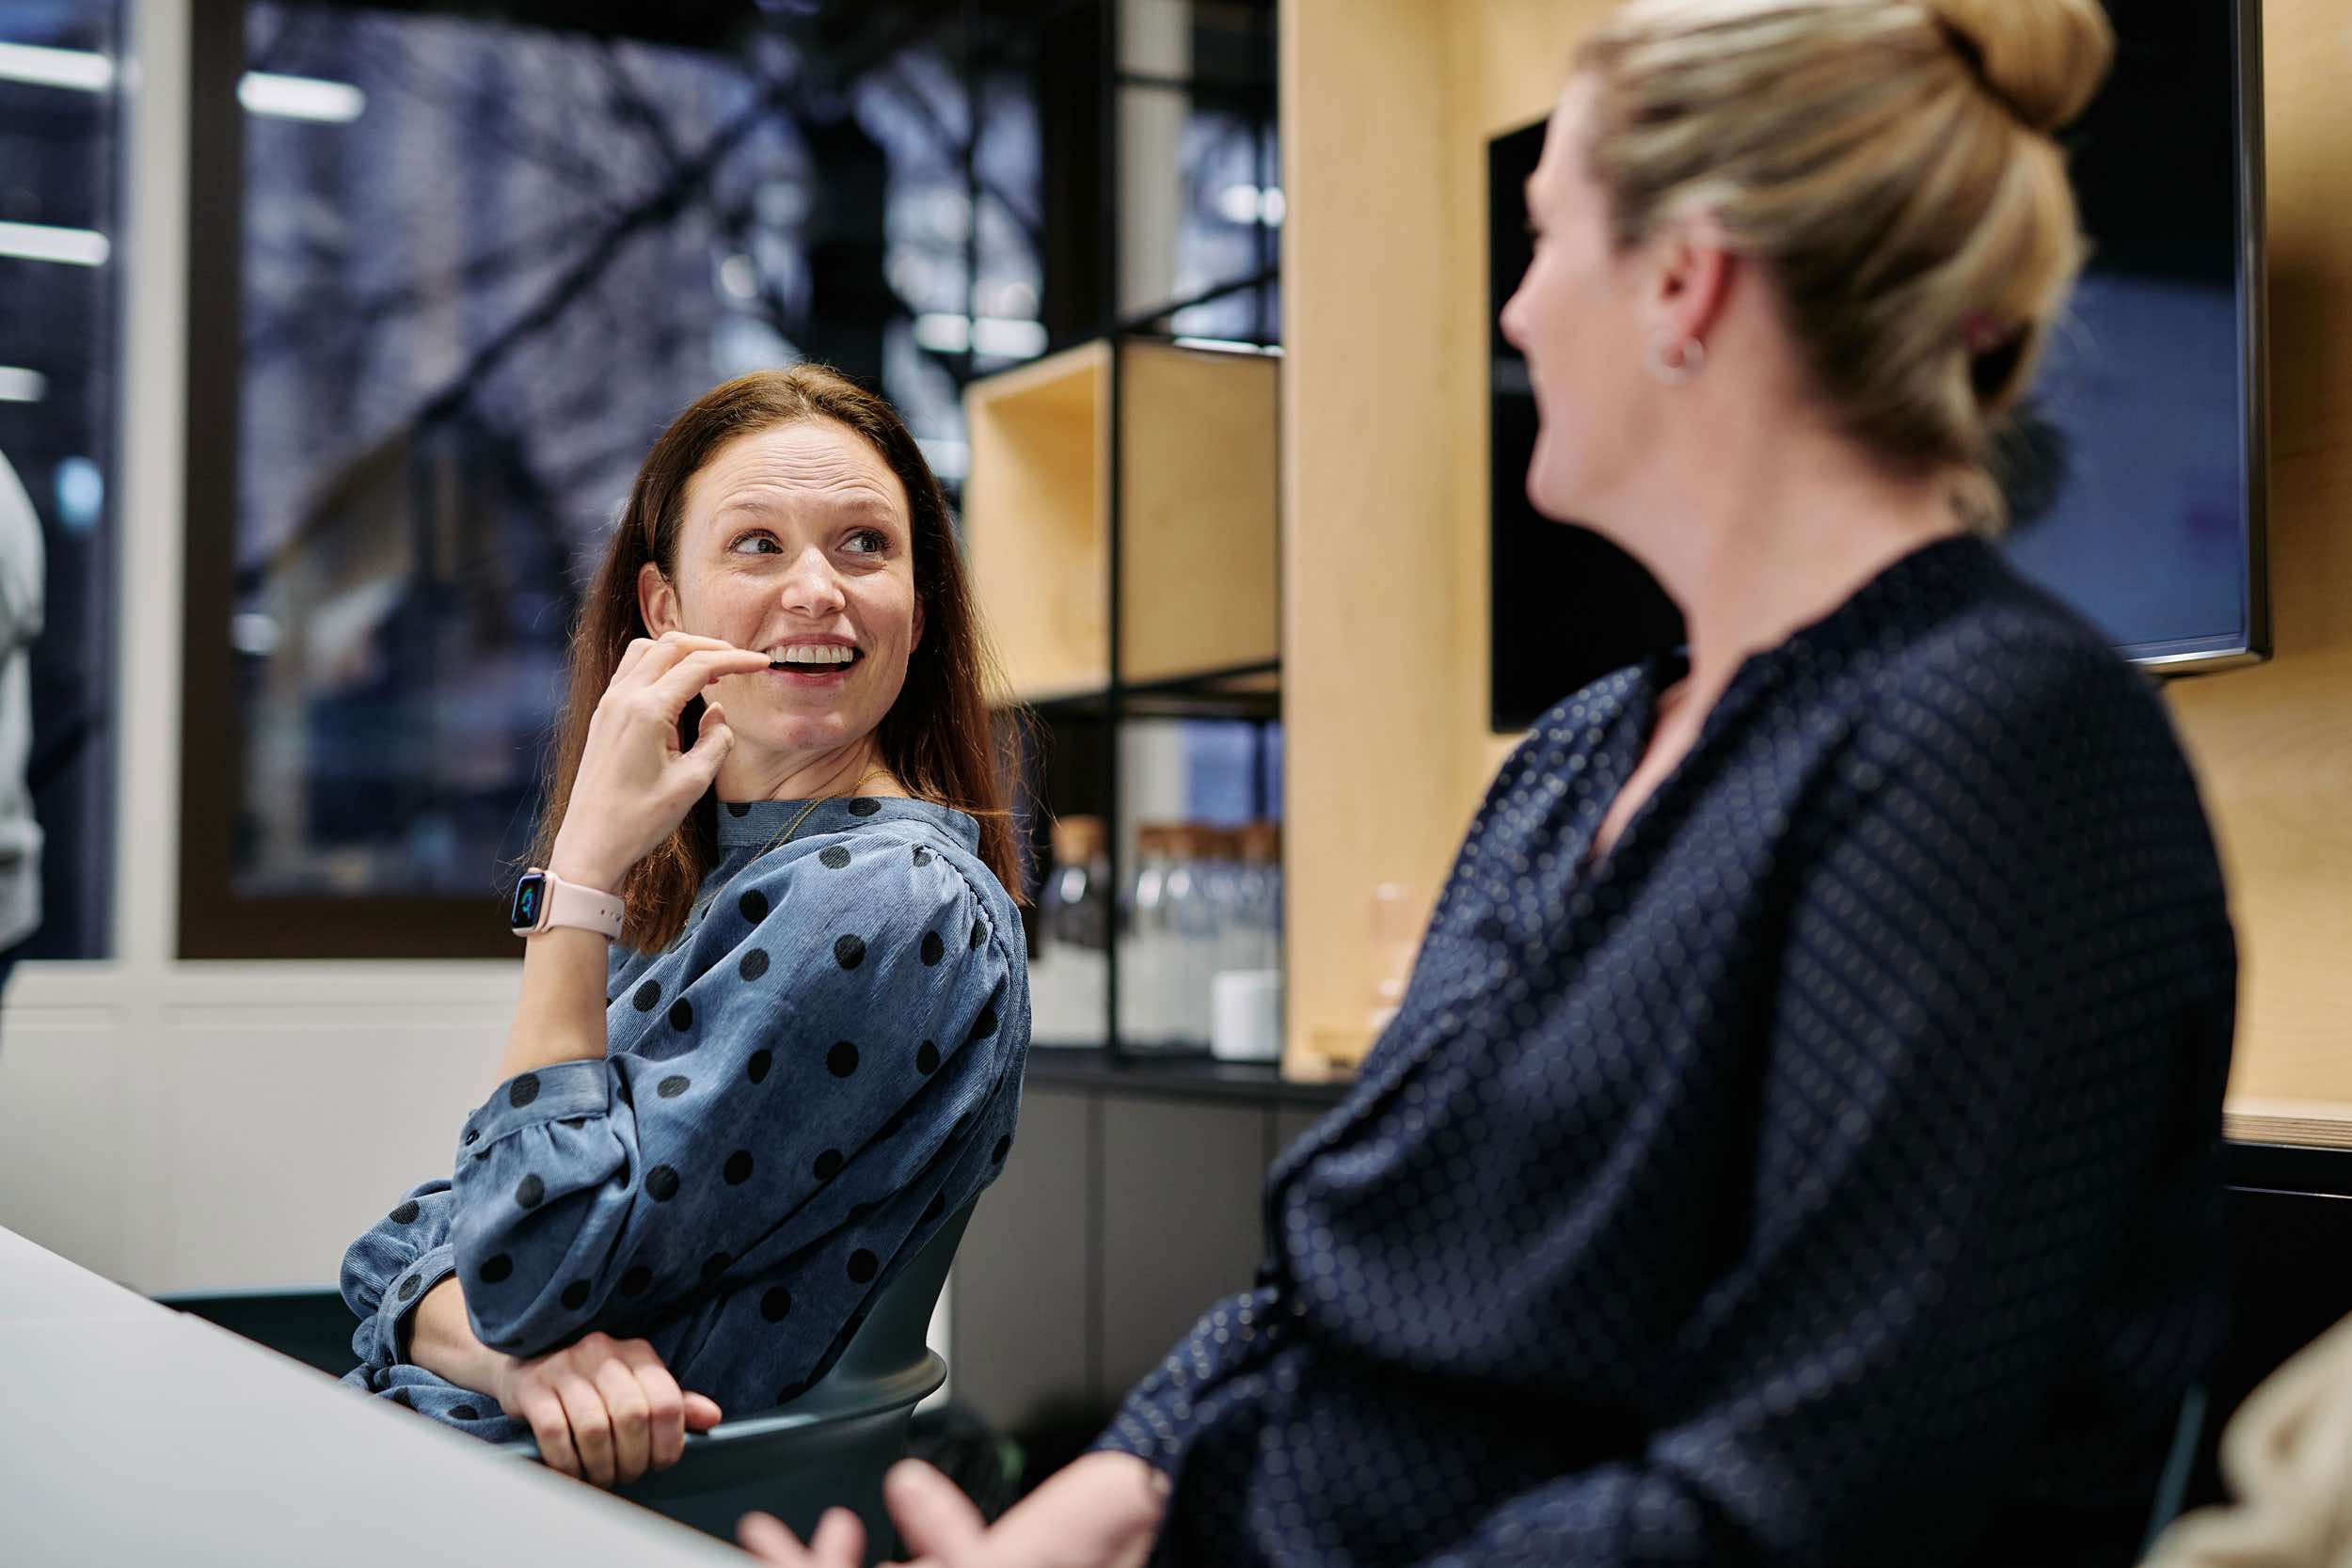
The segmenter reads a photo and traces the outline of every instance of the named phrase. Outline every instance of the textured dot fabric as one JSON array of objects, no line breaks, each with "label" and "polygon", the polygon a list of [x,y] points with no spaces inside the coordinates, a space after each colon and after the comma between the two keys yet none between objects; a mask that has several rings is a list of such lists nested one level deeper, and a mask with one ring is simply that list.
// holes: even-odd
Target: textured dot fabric
[{"label": "textured dot fabric", "polygon": [[[495,1349],[537,1355],[593,1329],[648,1339],[686,1387],[709,1394],[732,1416],[766,1409],[822,1374],[896,1266],[994,1178],[1015,1122],[1029,1020],[1025,938],[1014,904],[977,855],[978,827],[969,816],[919,801],[865,798],[823,802],[779,846],[804,802],[734,802],[716,816],[721,858],[704,882],[682,939],[659,955],[615,949],[607,985],[608,1056],[546,1066],[500,1085],[461,1128],[452,1178],[422,1183],[347,1251],[341,1276],[361,1363],[344,1381],[497,1441],[526,1431],[484,1394],[456,1387],[402,1358],[405,1314],[441,1278],[458,1276],[475,1334]],[[925,961],[953,937],[951,958]]]},{"label": "textured dot fabric", "polygon": [[1269,1173],[1269,1250],[1256,1289],[1217,1305],[1128,1399],[1103,1440],[1171,1474],[1160,1561],[1210,1565],[2120,1564],[2132,1560],[2178,1406],[2221,1334],[2218,1115],[2233,1017],[2235,958],[2219,871],[2194,784],[2162,708],[2138,674],[1976,539],[1949,539],[1899,561],[1826,617],[1743,662],[1689,754],[1597,861],[1595,830],[1646,744],[1658,694],[1683,673],[1673,657],[1603,679],[1552,710],[1504,765],[1456,859],[1400,1010],[1348,1094]]}]

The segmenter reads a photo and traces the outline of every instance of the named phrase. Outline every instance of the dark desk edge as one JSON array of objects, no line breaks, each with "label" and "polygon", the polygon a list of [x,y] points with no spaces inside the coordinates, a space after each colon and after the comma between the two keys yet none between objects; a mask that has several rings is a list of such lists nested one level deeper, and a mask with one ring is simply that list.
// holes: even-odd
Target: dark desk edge
[{"label": "dark desk edge", "polygon": [[1283,1079],[1277,1064],[1223,1061],[1201,1053],[1128,1053],[1115,1059],[1101,1048],[1032,1046],[1028,1050],[1025,1081],[1032,1085],[1074,1088],[1111,1089],[1126,1093],[1324,1108],[1339,1103],[1353,1082],[1306,1083]]},{"label": "dark desk edge", "polygon": [[[1128,1053],[1115,1059],[1100,1048],[1032,1046],[1027,1055],[1026,1082],[1042,1086],[1320,1108],[1337,1104],[1353,1082],[1306,1083],[1283,1079],[1276,1063],[1226,1062],[1203,1054]],[[2224,1144],[2225,1181],[2235,1188],[2312,1194],[2352,1198],[2352,1149],[2235,1140]]]}]

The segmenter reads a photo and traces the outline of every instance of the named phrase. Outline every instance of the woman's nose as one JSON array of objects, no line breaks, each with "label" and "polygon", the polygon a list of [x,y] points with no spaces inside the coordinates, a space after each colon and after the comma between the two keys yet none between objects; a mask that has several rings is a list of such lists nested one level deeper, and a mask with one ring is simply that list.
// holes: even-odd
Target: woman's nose
[{"label": "woman's nose", "polygon": [[801,554],[785,576],[782,591],[783,607],[789,612],[823,617],[838,612],[846,603],[839,579],[821,550],[811,549]]}]

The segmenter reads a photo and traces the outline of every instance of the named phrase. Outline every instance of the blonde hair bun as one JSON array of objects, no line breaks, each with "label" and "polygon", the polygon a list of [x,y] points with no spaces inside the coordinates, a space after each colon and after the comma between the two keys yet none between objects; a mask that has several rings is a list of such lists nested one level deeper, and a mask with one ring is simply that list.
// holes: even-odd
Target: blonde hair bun
[{"label": "blonde hair bun", "polygon": [[2097,0],[1923,0],[1926,8],[1971,61],[1988,89],[2009,105],[2029,129],[2045,134],[2056,132],[2078,116],[2096,93],[2107,71],[2115,47],[2111,24]]}]

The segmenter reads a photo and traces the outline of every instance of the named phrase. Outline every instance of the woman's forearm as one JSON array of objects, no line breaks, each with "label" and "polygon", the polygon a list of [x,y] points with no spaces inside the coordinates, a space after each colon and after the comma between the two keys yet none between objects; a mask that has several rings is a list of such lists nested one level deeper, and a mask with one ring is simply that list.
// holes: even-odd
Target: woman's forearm
[{"label": "woman's forearm", "polygon": [[563,1061],[601,1059],[606,1054],[605,988],[609,943],[598,932],[558,927],[527,939],[521,991],[499,1070],[498,1082]]},{"label": "woman's forearm", "polygon": [[459,1386],[496,1398],[499,1376],[511,1358],[482,1344],[471,1330],[458,1279],[451,1277],[443,1279],[423,1296],[410,1316],[403,1358]]}]

